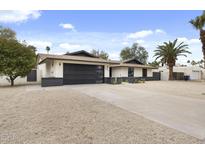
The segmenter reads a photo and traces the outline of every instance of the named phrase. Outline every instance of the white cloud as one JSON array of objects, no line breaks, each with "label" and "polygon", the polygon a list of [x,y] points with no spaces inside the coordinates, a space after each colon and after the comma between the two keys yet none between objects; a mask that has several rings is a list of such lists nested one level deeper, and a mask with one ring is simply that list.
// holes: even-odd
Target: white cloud
[{"label": "white cloud", "polygon": [[190,39],[189,42],[191,44],[196,44],[201,43],[199,39]]},{"label": "white cloud", "polygon": [[59,47],[66,50],[70,51],[83,50],[91,50],[92,48],[88,45],[81,45],[77,44],[65,43],[61,43],[60,45],[59,43]]},{"label": "white cloud", "polygon": [[158,34],[165,34],[167,33],[163,30],[161,29],[158,29],[154,30],[144,30],[133,33],[128,34],[127,37],[127,38],[134,39],[144,38],[148,36],[155,34],[153,33]]},{"label": "white cloud", "polygon": [[177,38],[179,42],[187,42],[189,40],[185,37],[181,37]]},{"label": "white cloud", "polygon": [[46,46],[47,46],[51,47],[52,45],[52,43],[47,41],[27,41],[28,44],[31,45],[35,46],[37,49],[37,50],[41,52],[40,50],[45,50]]},{"label": "white cloud", "polygon": [[111,42],[116,42],[116,39],[111,39]]},{"label": "white cloud", "polygon": [[195,44],[199,44],[200,42],[200,40],[198,39],[189,39],[185,37],[180,37],[178,38],[177,38],[179,42],[184,42],[190,44],[190,45]]},{"label": "white cloud", "polygon": [[137,40],[136,42],[140,44],[142,44],[146,42],[143,40]]},{"label": "white cloud", "polygon": [[111,52],[107,53],[109,54],[109,59],[115,60],[119,60],[120,58],[120,53],[118,52]]},{"label": "white cloud", "polygon": [[166,34],[166,32],[164,30],[160,29],[156,29],[155,32],[157,34]]},{"label": "white cloud", "polygon": [[141,30],[143,31],[139,31],[134,33],[130,33],[127,37],[128,38],[134,39],[143,38],[149,36],[153,34],[153,31],[151,30]]},{"label": "white cloud", "polygon": [[62,43],[58,46],[60,47],[67,50],[73,50],[81,48],[80,47],[80,45],[76,44]]},{"label": "white cloud", "polygon": [[4,10],[0,11],[0,22],[5,23],[17,23],[24,22],[30,19],[36,19],[40,17],[41,15],[40,11],[27,11],[29,10],[25,11],[2,11]]},{"label": "white cloud", "polygon": [[75,31],[75,28],[72,24],[68,23],[64,24],[62,23],[60,24],[59,25],[59,26],[65,29],[66,29],[70,30]]},{"label": "white cloud", "polygon": [[129,42],[122,42],[122,45],[129,45]]},{"label": "white cloud", "polygon": [[200,40],[198,39],[189,39],[185,37],[180,37],[178,38],[177,38],[179,42],[183,42],[189,45],[189,51],[193,54],[187,54],[187,57],[182,57],[182,56],[178,58],[178,63],[181,63],[186,64],[187,60],[200,60],[202,56],[201,47]]}]

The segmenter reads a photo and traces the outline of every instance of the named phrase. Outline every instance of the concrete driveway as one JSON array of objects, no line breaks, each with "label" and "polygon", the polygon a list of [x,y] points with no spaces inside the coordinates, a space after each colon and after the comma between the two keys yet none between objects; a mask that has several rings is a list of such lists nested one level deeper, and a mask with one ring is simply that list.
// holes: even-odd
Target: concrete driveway
[{"label": "concrete driveway", "polygon": [[132,84],[110,85],[106,84],[84,85],[78,85],[68,86],[70,90],[74,89],[80,92],[112,104],[134,113],[136,113],[146,118],[162,124],[203,140],[205,139],[205,83],[203,82],[200,83],[196,82],[174,82],[153,81],[142,84]]}]

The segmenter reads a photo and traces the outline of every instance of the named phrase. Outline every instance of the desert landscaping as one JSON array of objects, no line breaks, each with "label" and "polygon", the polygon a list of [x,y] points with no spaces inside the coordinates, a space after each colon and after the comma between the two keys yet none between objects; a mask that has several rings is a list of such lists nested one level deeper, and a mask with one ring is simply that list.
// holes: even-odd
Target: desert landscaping
[{"label": "desert landscaping", "polygon": [[[157,122],[157,118],[154,114],[152,115],[156,118],[150,120],[145,111],[139,110],[143,108],[140,103],[139,104],[140,109],[136,109],[136,113],[135,113],[121,103],[117,104],[114,102],[119,99],[119,102],[124,99],[114,98],[114,93],[106,94],[106,92],[112,91],[116,92],[125,89],[128,95],[130,89],[130,95],[132,95],[136,89],[135,96],[137,96],[139,90],[148,94],[153,94],[153,101],[159,96],[166,97],[169,93],[169,97],[175,96],[179,99],[183,100],[185,98],[192,100],[196,100],[203,105],[203,100],[205,100],[205,82],[189,82],[171,81],[169,82],[157,81],[140,84],[133,84],[111,85],[105,84],[83,85],[72,85],[56,87],[49,87],[43,88],[38,85],[34,85],[7,87],[0,87],[0,143],[203,143],[204,140],[179,130],[168,126],[172,122],[163,124],[163,117],[161,122]],[[99,88],[103,93],[100,95],[93,95],[93,91],[99,92]],[[140,101],[136,99],[136,105]],[[163,99],[159,100],[163,105]],[[131,106],[131,103],[128,99],[127,101]],[[143,103],[146,104],[146,97]],[[186,102],[183,102],[186,109]],[[198,114],[203,114],[200,110]],[[188,89],[192,87],[192,91]],[[155,110],[153,106],[153,114]],[[138,99],[143,99],[142,96]],[[194,112],[192,117],[195,117]],[[103,95],[104,99],[101,98]]]}]

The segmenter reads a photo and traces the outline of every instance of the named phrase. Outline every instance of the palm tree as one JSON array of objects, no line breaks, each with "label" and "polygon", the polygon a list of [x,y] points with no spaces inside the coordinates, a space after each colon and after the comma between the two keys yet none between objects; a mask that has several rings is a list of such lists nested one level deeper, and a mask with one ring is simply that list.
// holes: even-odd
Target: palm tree
[{"label": "palm tree", "polygon": [[51,47],[47,46],[46,47],[47,54],[49,54],[50,48]]},{"label": "palm tree", "polygon": [[193,59],[191,62],[192,67],[193,66],[197,65],[196,64],[196,63]]},{"label": "palm tree", "polygon": [[171,41],[167,42],[164,42],[163,45],[159,45],[155,51],[154,57],[156,57],[156,61],[158,59],[160,59],[160,62],[165,64],[168,65],[169,69],[169,80],[173,80],[173,67],[174,67],[178,56],[186,56],[186,53],[190,53],[188,54],[192,53],[188,51],[188,45],[183,42],[179,43],[177,43],[177,39],[172,42]]},{"label": "palm tree", "polygon": [[[205,31],[204,29],[203,29],[205,25],[205,11],[202,12],[204,13],[200,16],[197,16],[196,18],[189,21],[189,23],[191,23],[196,30],[199,30],[200,34],[200,38],[202,45],[203,58],[205,62]],[[204,64],[204,69],[205,67],[205,63]]]}]

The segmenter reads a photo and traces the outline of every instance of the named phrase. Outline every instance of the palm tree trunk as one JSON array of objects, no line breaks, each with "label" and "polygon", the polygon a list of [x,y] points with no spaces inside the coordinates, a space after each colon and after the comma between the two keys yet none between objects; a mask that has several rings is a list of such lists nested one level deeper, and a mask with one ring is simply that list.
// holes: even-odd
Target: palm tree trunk
[{"label": "palm tree trunk", "polygon": [[204,68],[205,70],[205,43],[204,41],[202,46],[203,56]]},{"label": "palm tree trunk", "polygon": [[173,66],[171,64],[169,67],[169,80],[173,80]]},{"label": "palm tree trunk", "polygon": [[204,55],[203,64],[204,62],[204,70],[205,68],[205,51],[203,55]]},{"label": "palm tree trunk", "polygon": [[202,45],[203,58],[204,62],[204,70],[205,68],[205,30],[201,29],[200,32],[200,38]]}]

